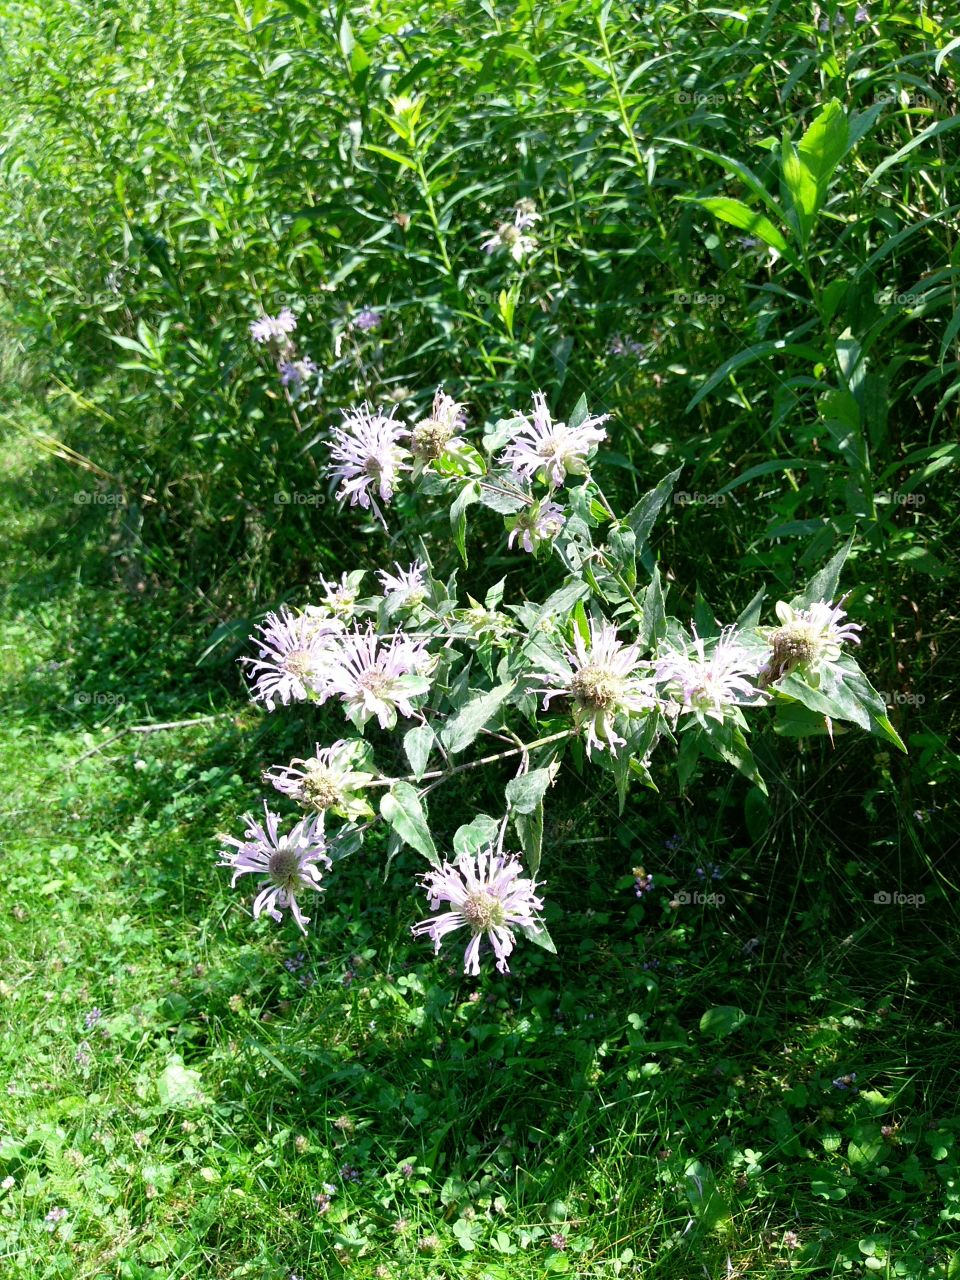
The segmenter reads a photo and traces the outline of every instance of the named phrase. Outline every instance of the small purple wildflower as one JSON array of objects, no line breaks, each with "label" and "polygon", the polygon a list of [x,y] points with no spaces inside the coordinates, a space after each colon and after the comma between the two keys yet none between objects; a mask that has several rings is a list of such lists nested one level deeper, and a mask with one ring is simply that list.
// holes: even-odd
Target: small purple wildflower
[{"label": "small purple wildflower", "polygon": [[54,1232],[60,1222],[64,1220],[68,1215],[67,1209],[60,1207],[55,1207],[48,1212],[45,1217],[46,1229],[49,1232]]},{"label": "small purple wildflower", "polygon": [[81,1069],[85,1069],[90,1064],[91,1058],[90,1045],[86,1040],[80,1042],[75,1053],[75,1062]]},{"label": "small purple wildflower", "polygon": [[102,1010],[98,1007],[94,1007],[86,1013],[84,1019],[84,1025],[87,1030],[92,1030],[95,1025],[99,1022],[102,1016]]},{"label": "small purple wildflower", "polygon": [[289,973],[294,974],[300,971],[306,963],[307,958],[304,952],[298,952],[283,961],[283,966]]},{"label": "small purple wildflower", "polygon": [[518,537],[523,550],[532,554],[541,543],[554,540],[563,529],[566,523],[566,516],[560,506],[549,498],[544,498],[508,521],[507,526],[510,530],[508,541],[508,547],[512,548]]},{"label": "small purple wildflower", "polygon": [[563,1233],[557,1232],[550,1235],[550,1245],[556,1250],[562,1252],[566,1250],[567,1244],[567,1239]]},{"label": "small purple wildflower", "polygon": [[671,851],[676,851],[683,846],[683,836],[679,833],[675,833],[664,842],[664,847]]},{"label": "small purple wildflower", "polygon": [[835,1078],[832,1082],[832,1087],[840,1091],[847,1091],[858,1092],[856,1084],[857,1074],[855,1071]]},{"label": "small purple wildflower", "polygon": [[415,1168],[411,1163],[404,1163],[401,1167],[400,1171],[403,1177],[408,1180],[414,1176]]},{"label": "small purple wildflower", "polygon": [[300,389],[304,382],[319,372],[318,368],[310,357],[303,358],[291,361],[283,361],[280,365],[280,377],[281,385],[296,391]]},{"label": "small purple wildflower", "polygon": [[295,614],[283,605],[278,613],[268,613],[263,624],[255,627],[262,635],[253,639],[259,650],[259,657],[241,659],[241,663],[249,667],[253,684],[251,695],[254,700],[263,702],[268,711],[273,711],[277,701],[286,706],[292,701],[305,701],[322,686],[326,663],[329,659],[332,637],[342,630],[342,623],[335,619],[319,619],[306,614]]},{"label": "small purple wildflower", "polygon": [[429,691],[429,682],[424,674],[431,662],[425,642],[411,639],[399,631],[392,637],[381,636],[369,625],[367,630],[348,633],[339,647],[336,661],[327,674],[326,695],[339,697],[351,719],[360,726],[375,715],[382,729],[395,728],[398,713],[409,718],[415,713],[410,698]]},{"label": "small purple wildflower", "polygon": [[703,883],[708,877],[713,881],[718,881],[722,879],[724,875],[724,870],[717,864],[713,863],[709,863],[704,867],[697,867],[695,873],[698,879]]},{"label": "small purple wildflower", "polygon": [[646,873],[644,867],[638,867],[633,869],[633,873],[635,884],[635,893],[638,898],[642,898],[646,894],[652,891],[654,887],[654,876],[650,873]]},{"label": "small purple wildflower", "polygon": [[360,1182],[362,1178],[360,1171],[350,1164],[345,1164],[339,1168],[339,1175],[343,1181],[356,1184]]},{"label": "small purple wildflower", "polygon": [[501,457],[502,464],[510,468],[517,479],[531,481],[539,475],[554,489],[563,484],[568,475],[582,475],[588,470],[588,458],[607,434],[600,426],[611,416],[607,414],[588,416],[575,428],[563,422],[553,420],[544,393],[537,391],[533,396],[533,419],[521,413],[516,416],[521,425]]},{"label": "small purple wildflower", "polygon": [[259,344],[285,342],[289,334],[297,329],[297,320],[290,308],[284,307],[275,318],[265,314],[249,324],[252,339]]},{"label": "small purple wildflower", "polygon": [[869,10],[866,5],[859,4],[855,14],[854,22],[859,25],[868,22],[870,19],[870,15]]},{"label": "small purple wildflower", "polygon": [[409,431],[390,416],[374,411],[365,403],[357,409],[344,413],[344,425],[333,430],[330,454],[333,464],[329,469],[330,474],[341,481],[337,494],[337,500],[370,509],[383,519],[375,500],[374,491],[385,504],[391,502],[400,473],[411,469],[407,461],[410,455],[407,449],[401,446],[400,441],[409,436]]},{"label": "small purple wildflower", "polygon": [[608,345],[608,353],[616,357],[628,356],[640,357],[649,353],[651,344],[645,344],[629,338],[624,338],[621,334],[616,334],[611,339]]},{"label": "small purple wildflower", "polygon": [[365,308],[359,312],[353,322],[354,327],[365,332],[378,329],[382,322],[382,318],[381,314],[370,308]]}]

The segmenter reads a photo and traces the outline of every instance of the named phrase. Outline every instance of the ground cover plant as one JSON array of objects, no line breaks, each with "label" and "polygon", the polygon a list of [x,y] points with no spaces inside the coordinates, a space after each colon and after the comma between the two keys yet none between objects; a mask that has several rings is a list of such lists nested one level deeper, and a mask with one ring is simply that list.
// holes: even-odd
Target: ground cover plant
[{"label": "ground cover plant", "polygon": [[955,744],[958,308],[956,22],[948,10],[897,3],[718,7],[600,3],[315,6],[302,0],[158,4],[3,4],[0,305],[3,758],[7,768],[0,1185],[0,1274],[16,1277],[410,1277],[866,1275],[946,1278],[957,1274]]}]

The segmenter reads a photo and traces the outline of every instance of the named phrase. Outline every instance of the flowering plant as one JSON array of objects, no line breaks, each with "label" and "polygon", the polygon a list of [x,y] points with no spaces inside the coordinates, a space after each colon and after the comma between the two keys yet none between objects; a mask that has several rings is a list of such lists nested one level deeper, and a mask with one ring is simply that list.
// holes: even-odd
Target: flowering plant
[{"label": "flowering plant", "polygon": [[[543,393],[534,394],[531,414],[516,412],[495,422],[475,443],[468,440],[462,406],[439,388],[429,417],[410,426],[366,404],[347,414],[331,436],[328,468],[342,502],[367,508],[387,525],[386,509],[402,485],[449,505],[453,541],[466,565],[468,511],[480,505],[498,514],[519,562],[555,560],[560,582],[544,600],[508,594],[504,578],[478,599],[460,597],[455,573],[444,582],[435,577],[426,549],[415,563],[378,571],[379,590],[364,596],[362,570],[346,574],[316,603],[267,615],[248,665],[252,696],[269,710],[294,701],[337,702],[356,734],[265,772],[264,779],[304,811],[287,836],[267,806],[265,826],[249,818],[244,841],[224,837],[223,861],[239,875],[256,870],[267,877],[254,907],[278,917],[287,906],[302,929],[305,920],[295,895],[317,890],[338,859],[357,850],[375,821],[389,827],[388,858],[407,843],[431,864],[422,881],[432,908],[448,908],[412,927],[439,947],[447,933],[467,929],[466,972],[479,973],[481,946],[487,941],[504,972],[518,933],[552,951],[541,915],[540,876],[545,804],[560,767],[604,770],[623,805],[631,783],[656,789],[649,768],[655,750],[675,749],[681,784],[690,781],[701,757],[726,763],[766,790],[746,737],[752,715],[772,715],[777,731],[792,736],[827,733],[851,723],[902,747],[881,700],[847,649],[861,630],[833,600],[849,542],[793,601],[776,604],[777,627],[761,627],[762,590],[733,622],[721,626],[702,603],[689,627],[667,613],[665,585],[646,541],[680,474],[672,471],[623,515],[618,515],[592,472],[595,455],[606,436],[607,415],[591,416],[582,397],[565,423],[554,418]],[[428,797],[449,779],[485,765],[512,769],[498,814],[477,813],[453,834],[451,855],[442,857],[431,831]],[[384,732],[401,734],[407,772],[390,777],[377,767],[374,723]]]}]

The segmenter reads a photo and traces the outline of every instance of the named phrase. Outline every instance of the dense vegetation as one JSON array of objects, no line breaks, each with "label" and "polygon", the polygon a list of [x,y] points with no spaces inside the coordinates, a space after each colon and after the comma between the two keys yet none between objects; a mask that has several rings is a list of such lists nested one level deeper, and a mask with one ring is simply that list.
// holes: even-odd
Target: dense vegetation
[{"label": "dense vegetation", "polygon": [[[316,6],[306,0],[55,3],[2,3],[0,209],[4,568],[1,750],[10,778],[3,845],[10,909],[1,928],[6,1091],[0,1115],[1,1272],[19,1277],[458,1277],[755,1275],[951,1277],[960,1273],[956,1082],[956,469],[960,381],[958,43],[947,13],[903,2],[722,8],[585,2]],[[329,709],[300,706],[274,718],[251,705],[235,660],[265,610],[309,598],[323,578],[428,552],[439,578],[460,563],[446,511],[399,493],[389,533],[361,509],[337,510],[325,472],[328,435],[344,408],[366,399],[421,419],[439,382],[468,406],[473,434],[541,388],[560,414],[585,396],[610,417],[603,483],[624,509],[678,466],[682,475],[640,561],[662,577],[678,615],[733,617],[758,590],[787,599],[852,537],[843,577],[847,611],[865,626],[859,655],[909,753],[857,731],[802,740],[769,731],[754,746],[769,792],[707,764],[682,786],[668,756],[625,806],[565,768],[548,813],[549,924],[557,955],[525,947],[510,975],[471,978],[411,940],[413,853],[402,849],[385,870],[376,843],[340,868],[308,935],[246,919],[216,866],[216,834],[235,825],[265,766],[338,732]],[[499,516],[471,514],[467,587],[477,600],[500,579],[549,592],[556,569],[505,549]],[[318,368],[308,387],[286,386],[249,322],[290,306],[298,347]],[[523,200],[540,212],[527,254],[483,248]],[[442,821],[453,832],[467,792],[446,796]],[[655,877],[653,892],[635,893],[638,864]]]}]

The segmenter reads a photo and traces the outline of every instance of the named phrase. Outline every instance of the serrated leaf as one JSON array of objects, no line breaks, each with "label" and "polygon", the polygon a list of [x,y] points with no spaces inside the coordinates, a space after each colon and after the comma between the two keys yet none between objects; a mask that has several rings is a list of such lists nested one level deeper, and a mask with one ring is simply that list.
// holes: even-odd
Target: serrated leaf
[{"label": "serrated leaf", "polygon": [[663,478],[654,489],[645,494],[627,514],[624,519],[636,536],[638,554],[642,554],[649,534],[661,510],[671,496],[674,486],[683,469],[678,468]]},{"label": "serrated leaf", "polygon": [[559,766],[554,764],[545,768],[535,769],[517,777],[508,782],[505,789],[506,798],[511,813],[522,814],[531,814],[542,801],[547,788],[551,785]]},{"label": "serrated leaf", "polygon": [[420,797],[410,783],[398,782],[381,798],[380,811],[383,818],[403,841],[418,851],[438,870],[442,864],[429,831]]},{"label": "serrated leaf", "polygon": [[404,750],[415,778],[418,782],[425,772],[430,754],[436,741],[436,737],[432,728],[426,724],[408,730],[404,736]]},{"label": "serrated leaf", "polygon": [[440,737],[445,748],[452,753],[462,751],[473,742],[481,731],[496,714],[515,688],[515,680],[488,691],[475,692],[451,719],[441,732]]},{"label": "serrated leaf", "polygon": [[479,814],[469,823],[460,826],[453,837],[453,848],[456,854],[465,853],[473,855],[480,850],[495,843],[499,832],[499,825],[496,820],[486,814]]},{"label": "serrated leaf", "polygon": [[811,579],[801,593],[790,602],[792,607],[796,609],[807,608],[811,605],[820,601],[834,601],[841,572],[853,545],[854,538],[852,534],[847,542],[831,559],[826,566]]}]

